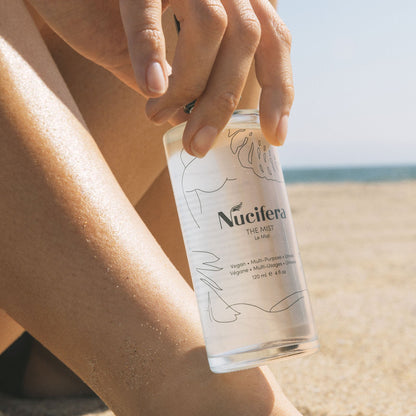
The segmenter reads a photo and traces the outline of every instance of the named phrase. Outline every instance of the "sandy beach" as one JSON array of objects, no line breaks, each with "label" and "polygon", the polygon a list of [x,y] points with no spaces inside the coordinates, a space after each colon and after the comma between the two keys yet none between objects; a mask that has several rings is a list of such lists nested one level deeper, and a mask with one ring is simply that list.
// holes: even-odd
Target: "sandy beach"
[{"label": "sandy beach", "polygon": [[[320,352],[305,358],[274,362],[271,366],[284,391],[305,416],[416,416],[416,213],[416,180],[407,182],[375,183],[302,184],[290,185],[288,189],[299,243],[310,292],[321,345]],[[55,416],[96,415],[113,415],[96,399],[81,400],[27,401],[0,397],[0,416],[51,415]]]},{"label": "sandy beach", "polygon": [[285,392],[305,415],[322,416],[405,416],[416,415],[416,322],[416,181],[368,184],[319,184],[290,186],[289,192],[302,256],[311,294],[321,345],[320,353],[302,359],[273,364],[272,367]]}]

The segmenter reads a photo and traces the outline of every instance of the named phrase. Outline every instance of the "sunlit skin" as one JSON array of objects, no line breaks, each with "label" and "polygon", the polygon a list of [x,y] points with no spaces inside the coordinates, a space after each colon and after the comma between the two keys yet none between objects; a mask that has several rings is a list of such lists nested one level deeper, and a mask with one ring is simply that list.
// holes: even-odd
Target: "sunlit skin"
[{"label": "sunlit skin", "polygon": [[[188,272],[166,170],[161,138],[168,125],[155,126],[146,118],[145,109],[147,99],[123,84],[107,71],[79,56],[44,25],[41,18],[32,11],[36,25],[22,1],[1,1],[0,6],[0,181],[0,265],[0,352],[12,343],[25,328],[87,383],[118,415],[294,415],[299,414],[284,396],[268,369],[262,368],[215,376],[208,367],[195,299]],[[256,107],[259,91],[252,72],[240,103],[245,108]],[[164,16],[167,56],[171,60],[177,36],[169,9]]]}]

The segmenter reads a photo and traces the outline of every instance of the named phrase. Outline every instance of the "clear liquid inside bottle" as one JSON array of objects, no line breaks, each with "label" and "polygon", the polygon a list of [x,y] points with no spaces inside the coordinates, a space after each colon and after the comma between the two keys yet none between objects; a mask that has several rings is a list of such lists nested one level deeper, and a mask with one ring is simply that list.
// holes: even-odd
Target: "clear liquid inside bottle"
[{"label": "clear liquid inside bottle", "polygon": [[202,160],[189,155],[182,147],[183,124],[169,130],[163,137],[171,180],[199,309],[211,371],[220,373],[258,366],[269,360],[315,352],[318,347],[309,298],[282,172],[275,147],[268,144],[261,132],[258,113],[252,110],[240,110],[235,113],[209,153]]}]

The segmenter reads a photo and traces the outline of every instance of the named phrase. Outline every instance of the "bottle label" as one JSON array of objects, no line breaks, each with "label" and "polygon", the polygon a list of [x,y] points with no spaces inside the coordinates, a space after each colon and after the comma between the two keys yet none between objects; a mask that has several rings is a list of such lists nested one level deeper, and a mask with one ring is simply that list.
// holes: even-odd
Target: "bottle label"
[{"label": "bottle label", "polygon": [[198,301],[208,352],[213,355],[262,342],[272,342],[277,339],[292,339],[304,336],[309,330],[310,308],[284,181],[276,149],[268,144],[259,130],[234,129],[224,131],[213,149],[202,159],[195,158],[184,151],[179,140],[167,145],[168,164],[194,286]]}]

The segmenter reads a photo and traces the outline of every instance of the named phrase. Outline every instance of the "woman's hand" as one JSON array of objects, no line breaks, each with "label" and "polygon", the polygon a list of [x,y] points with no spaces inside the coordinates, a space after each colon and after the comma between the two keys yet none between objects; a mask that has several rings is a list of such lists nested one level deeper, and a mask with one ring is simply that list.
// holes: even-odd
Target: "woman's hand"
[{"label": "woman's hand", "polygon": [[[53,29],[78,52],[107,69],[128,85],[149,99],[146,110],[149,118],[156,123],[170,122],[174,124],[189,119],[183,138],[185,150],[197,156],[203,156],[212,145],[217,135],[225,126],[237,106],[253,60],[255,60],[256,75],[262,89],[260,101],[260,119],[263,132],[270,143],[278,145],[283,143],[287,134],[288,117],[294,96],[290,58],[290,33],[268,0],[76,0],[29,0],[32,4]],[[165,61],[165,41],[161,21],[162,13],[167,7],[171,7],[181,26],[172,67]],[[186,115],[182,109],[184,105],[196,99],[196,105],[191,115]]]}]

